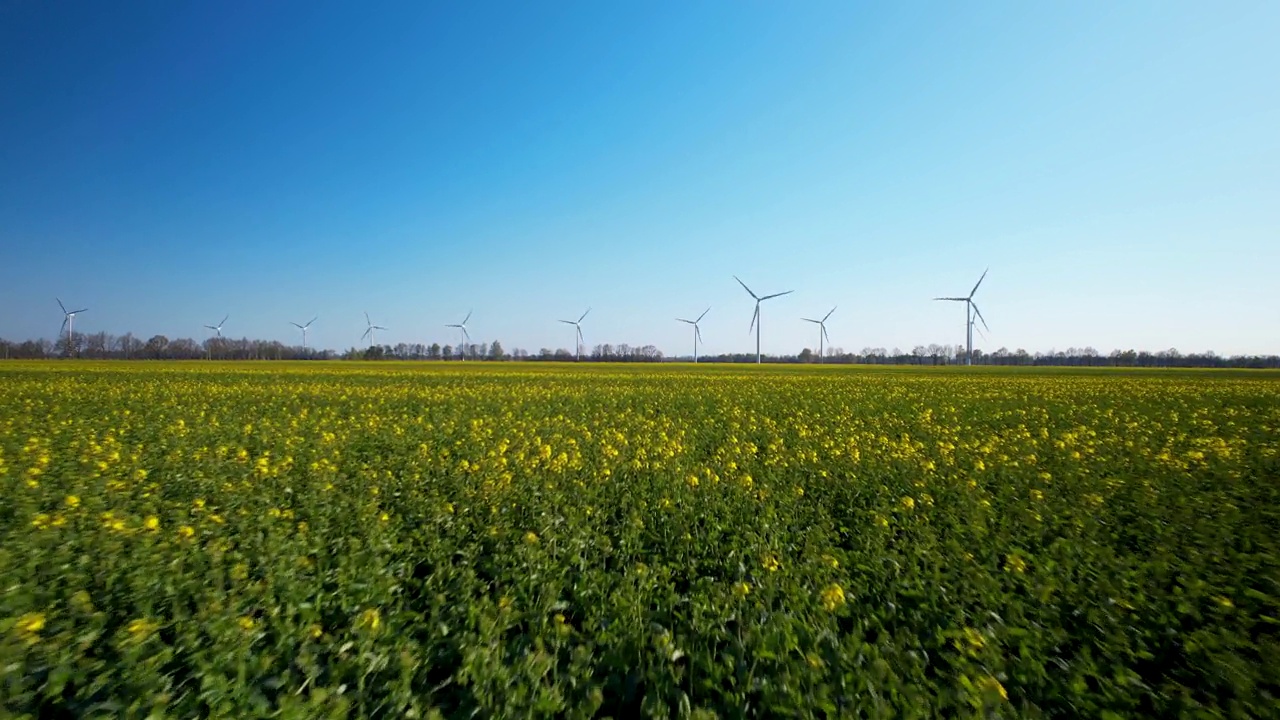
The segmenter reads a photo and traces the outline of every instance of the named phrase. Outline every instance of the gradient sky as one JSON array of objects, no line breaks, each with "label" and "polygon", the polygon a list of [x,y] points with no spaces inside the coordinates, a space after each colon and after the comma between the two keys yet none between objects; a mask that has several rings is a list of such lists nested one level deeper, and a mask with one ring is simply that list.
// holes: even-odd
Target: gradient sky
[{"label": "gradient sky", "polygon": [[1280,353],[1280,3],[1272,2],[585,2],[579,3],[51,2],[0,0],[0,338],[53,337],[62,319],[53,297],[88,308],[77,329],[197,338],[228,312],[226,335],[299,340],[289,322],[318,316],[311,344],[340,349],[358,344],[368,309],[389,343],[451,341],[446,327],[473,309],[472,337],[530,350],[572,346],[572,329],[555,322],[594,307],[584,326],[586,342],[654,344],[668,354],[689,353],[689,332],[673,320],[713,307],[704,322],[705,352],[749,351],[750,299],[731,278],[736,273],[758,292],[797,291],[764,305],[764,351],[790,353],[817,342],[812,326],[799,320],[840,305],[828,324],[833,345],[849,349],[963,342],[963,307],[929,301],[935,295],[965,294],[988,265],[991,272],[976,298],[992,329],[978,347],[1215,350],[1222,353]]}]

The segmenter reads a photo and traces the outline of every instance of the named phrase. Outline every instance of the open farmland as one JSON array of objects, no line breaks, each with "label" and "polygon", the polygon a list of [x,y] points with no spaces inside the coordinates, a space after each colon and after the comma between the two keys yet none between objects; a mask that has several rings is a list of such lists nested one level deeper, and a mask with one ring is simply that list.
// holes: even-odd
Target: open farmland
[{"label": "open farmland", "polygon": [[0,698],[9,713],[254,717],[606,716],[809,716],[924,717],[995,713],[1007,717],[1276,716],[1280,679],[1280,375],[1219,373],[870,370],[773,367],[287,364],[5,364],[0,371]]}]

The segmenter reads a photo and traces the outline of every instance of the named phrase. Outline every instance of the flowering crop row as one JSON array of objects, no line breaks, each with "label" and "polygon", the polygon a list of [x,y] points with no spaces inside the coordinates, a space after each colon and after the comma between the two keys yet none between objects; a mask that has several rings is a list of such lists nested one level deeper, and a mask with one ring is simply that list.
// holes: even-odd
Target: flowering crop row
[{"label": "flowering crop row", "polygon": [[13,713],[178,717],[717,716],[1276,717],[1280,667],[1280,378],[1266,375],[884,371],[769,368],[287,365],[7,364],[0,373],[0,706]]}]

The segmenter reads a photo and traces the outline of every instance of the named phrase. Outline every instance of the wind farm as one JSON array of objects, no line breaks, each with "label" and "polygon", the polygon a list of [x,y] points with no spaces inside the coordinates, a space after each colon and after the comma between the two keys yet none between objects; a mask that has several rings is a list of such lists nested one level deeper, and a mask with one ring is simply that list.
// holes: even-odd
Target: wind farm
[{"label": "wind farm", "polygon": [[1280,178],[1280,3],[711,3],[256,3],[5,3],[0,10],[4,151],[0,178],[0,717],[526,719],[531,718],[1280,719],[1280,316],[1275,300]]}]

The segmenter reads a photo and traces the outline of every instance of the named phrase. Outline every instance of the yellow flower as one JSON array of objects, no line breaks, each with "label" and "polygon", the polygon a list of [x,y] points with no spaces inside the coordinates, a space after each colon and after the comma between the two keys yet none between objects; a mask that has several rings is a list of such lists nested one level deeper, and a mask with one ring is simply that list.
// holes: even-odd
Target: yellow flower
[{"label": "yellow flower", "polygon": [[21,633],[31,635],[38,633],[45,627],[46,619],[44,613],[27,613],[20,617],[16,625],[17,630]]},{"label": "yellow flower", "polygon": [[833,556],[825,553],[822,557],[822,561],[826,564],[833,568],[839,568],[839,561]]},{"label": "yellow flower", "polygon": [[144,522],[144,526],[148,531],[155,532],[159,530],[160,524],[159,518],[153,515],[146,518]]},{"label": "yellow flower", "polygon": [[251,632],[257,627],[257,622],[252,617],[244,616],[238,619],[238,624],[241,629],[246,632]]},{"label": "yellow flower", "polygon": [[901,505],[907,510],[912,510],[915,506],[915,499],[909,496],[905,496],[901,498]]},{"label": "yellow flower", "polygon": [[539,544],[539,538],[537,534],[531,531],[525,534],[523,538],[524,543],[531,546]]},{"label": "yellow flower", "polygon": [[745,582],[738,582],[733,587],[734,593],[740,597],[746,597],[752,590],[751,586]]},{"label": "yellow flower", "polygon": [[365,628],[375,632],[381,627],[381,618],[377,609],[370,608],[362,612],[358,619],[357,624],[358,627]]},{"label": "yellow flower", "polygon": [[316,639],[320,638],[323,634],[323,630],[321,626],[317,624],[313,624],[309,626],[308,633],[311,638]]},{"label": "yellow flower", "polygon": [[77,508],[80,504],[80,498],[75,495],[68,495],[65,499],[65,503],[69,508],[73,509]]},{"label": "yellow flower", "polygon": [[776,555],[770,554],[764,557],[762,561],[762,565],[768,572],[774,572],[778,570],[780,566],[780,562]]},{"label": "yellow flower", "polygon": [[140,642],[145,640],[153,634],[159,629],[159,623],[149,619],[139,618],[131,621],[127,626],[127,631],[134,640]]},{"label": "yellow flower", "polygon": [[1234,604],[1232,600],[1225,596],[1215,596],[1214,600],[1222,607],[1225,608],[1233,608]]},{"label": "yellow flower", "polygon": [[992,676],[985,676],[979,683],[979,687],[984,691],[993,694],[998,694],[1002,700],[1007,700],[1008,696],[1005,689],[998,679]]},{"label": "yellow flower", "polygon": [[31,523],[34,528],[41,530],[46,529],[50,523],[50,519],[49,515],[42,513],[35,515]]},{"label": "yellow flower", "polygon": [[1035,501],[1039,501],[1043,500],[1043,492],[1037,489],[1033,489],[1030,494],[1031,498]]},{"label": "yellow flower", "polygon": [[1007,558],[1005,565],[1005,570],[1018,573],[1023,573],[1026,568],[1026,563],[1022,558],[1016,555],[1012,555]]},{"label": "yellow flower", "polygon": [[188,525],[184,525],[179,528],[178,533],[183,539],[188,539],[194,536],[195,532],[194,528]]},{"label": "yellow flower", "polygon": [[844,605],[846,600],[844,591],[840,585],[832,583],[820,592],[820,599],[823,606],[827,611],[833,611]]}]

